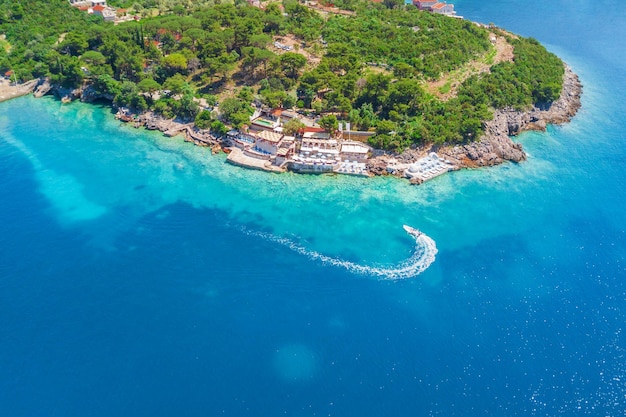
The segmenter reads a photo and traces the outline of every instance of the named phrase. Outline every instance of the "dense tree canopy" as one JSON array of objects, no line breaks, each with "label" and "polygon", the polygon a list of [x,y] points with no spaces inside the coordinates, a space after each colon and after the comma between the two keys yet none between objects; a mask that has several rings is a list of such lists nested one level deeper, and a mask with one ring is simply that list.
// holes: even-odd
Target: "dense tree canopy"
[{"label": "dense tree canopy", "polygon": [[[508,42],[514,46],[515,61],[496,64],[488,72],[470,77],[459,86],[456,97],[443,101],[427,93],[424,84],[486,54],[492,49],[487,29],[467,21],[427,13],[395,1],[378,4],[362,0],[339,0],[334,5],[354,12],[352,16],[330,14],[323,17],[315,10],[294,0],[268,4],[264,9],[250,7],[246,2],[161,0],[111,0],[113,6],[132,7],[143,19],[114,25],[69,6],[67,0],[36,0],[24,1],[0,0],[0,34],[7,35],[0,45],[0,75],[11,70],[21,81],[43,76],[67,87],[77,87],[86,82],[119,105],[128,106],[140,111],[150,109],[167,116],[195,120],[205,128],[226,129],[215,117],[236,126],[246,124],[253,111],[250,103],[257,100],[271,107],[299,107],[318,114],[330,129],[336,129],[337,119],[351,122],[354,128],[377,131],[371,142],[376,147],[399,149],[421,142],[451,143],[475,140],[483,133],[483,121],[492,118],[492,109],[510,106],[520,108],[554,101],[560,94],[564,69],[562,62],[533,39],[509,38]],[[213,104],[219,99],[219,112],[201,111],[197,104],[200,97]]]}]

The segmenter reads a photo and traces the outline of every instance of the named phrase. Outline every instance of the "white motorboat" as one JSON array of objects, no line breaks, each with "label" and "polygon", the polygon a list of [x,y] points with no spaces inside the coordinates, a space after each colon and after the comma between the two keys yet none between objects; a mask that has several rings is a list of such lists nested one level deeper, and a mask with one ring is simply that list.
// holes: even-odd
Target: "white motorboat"
[{"label": "white motorboat", "polygon": [[404,230],[410,235],[417,238],[418,237],[422,235],[423,233],[417,229],[414,228],[407,225],[403,225]]}]

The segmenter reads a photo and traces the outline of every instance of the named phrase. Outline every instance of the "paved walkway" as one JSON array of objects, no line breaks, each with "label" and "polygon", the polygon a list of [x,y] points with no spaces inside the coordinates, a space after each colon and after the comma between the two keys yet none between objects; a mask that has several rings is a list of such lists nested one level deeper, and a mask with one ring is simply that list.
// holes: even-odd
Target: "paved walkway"
[{"label": "paved walkway", "polygon": [[252,157],[245,155],[241,149],[233,147],[227,158],[228,162],[234,165],[240,166],[253,169],[277,172],[284,172],[285,169],[273,165],[267,160]]},{"label": "paved walkway", "polygon": [[23,84],[14,85],[10,81],[0,77],[0,102],[21,96],[26,95],[32,92],[34,87],[37,84],[38,80],[33,80]]}]

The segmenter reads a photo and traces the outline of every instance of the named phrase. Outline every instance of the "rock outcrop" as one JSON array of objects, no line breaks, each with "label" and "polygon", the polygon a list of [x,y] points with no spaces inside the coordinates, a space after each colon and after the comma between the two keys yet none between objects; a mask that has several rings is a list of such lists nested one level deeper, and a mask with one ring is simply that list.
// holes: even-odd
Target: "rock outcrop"
[{"label": "rock outcrop", "polygon": [[369,173],[380,176],[381,175],[386,175],[390,174],[387,169],[388,163],[388,158],[380,156],[378,157],[371,158],[367,160],[366,167]]},{"label": "rock outcrop", "polygon": [[467,167],[493,166],[507,161],[520,162],[526,159],[526,155],[521,145],[512,141],[510,137],[525,131],[534,130],[545,131],[547,124],[560,124],[568,122],[577,112],[581,105],[582,86],[577,75],[572,71],[570,67],[566,66],[562,91],[559,99],[548,105],[534,107],[527,111],[519,111],[512,109],[503,109],[495,111],[493,120],[485,122],[485,135],[478,141],[473,143],[439,148],[438,153],[452,162],[460,168]]},{"label": "rock outcrop", "polygon": [[80,99],[82,102],[91,103],[97,100],[104,99],[112,102],[115,97],[111,94],[104,94],[100,92],[92,85],[88,85],[81,89],[80,95]]},{"label": "rock outcrop", "polygon": [[182,134],[187,142],[192,142],[199,146],[208,146],[212,147],[212,152],[217,153],[224,145],[221,139],[211,134],[209,130],[203,130],[199,129],[192,123],[185,123],[176,119],[168,119],[150,111],[139,114],[135,114],[126,108],[119,108],[115,117],[121,121],[133,123],[135,128],[143,127],[149,130],[159,130],[166,136],[171,137]]},{"label": "rock outcrop", "polygon": [[52,88],[52,86],[47,78],[39,80],[33,92],[34,97],[39,98],[49,93]]},{"label": "rock outcrop", "polygon": [[478,141],[468,144],[449,147],[443,147],[438,150],[438,154],[447,159],[456,166],[460,168],[469,167],[477,167],[492,166],[500,164],[506,161],[520,162],[526,159],[526,155],[521,144],[515,143],[510,139],[505,120],[504,129],[502,123],[498,123],[493,126],[487,126],[485,136]]},{"label": "rock outcrop", "polygon": [[577,75],[566,64],[565,69],[563,87],[559,99],[549,105],[536,106],[526,111],[520,111],[509,108],[494,111],[494,119],[484,123],[485,133],[480,140],[465,145],[442,146],[430,145],[410,149],[400,154],[378,151],[368,160],[367,169],[372,175],[390,175],[403,176],[403,171],[390,169],[390,161],[396,161],[400,164],[410,164],[427,155],[431,152],[435,152],[442,158],[450,161],[456,169],[495,166],[506,161],[519,162],[526,160],[526,155],[521,144],[512,142],[511,136],[515,136],[525,131],[532,130],[545,131],[547,124],[561,124],[569,121],[577,112],[581,105],[582,86]]}]

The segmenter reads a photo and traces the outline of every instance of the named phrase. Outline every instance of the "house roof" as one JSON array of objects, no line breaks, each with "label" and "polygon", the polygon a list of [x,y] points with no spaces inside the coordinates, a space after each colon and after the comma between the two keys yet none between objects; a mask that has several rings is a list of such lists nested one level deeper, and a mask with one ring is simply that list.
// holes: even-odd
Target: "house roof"
[{"label": "house roof", "polygon": [[295,112],[287,110],[283,110],[281,115],[282,117],[291,118],[298,118],[301,116],[296,112]]},{"label": "house roof", "polygon": [[93,10],[99,12],[101,12],[105,10],[105,7],[101,5],[97,5],[93,7]]},{"label": "house roof", "polygon": [[303,133],[303,138],[306,139],[323,139],[325,140],[330,139],[330,134],[324,131],[319,132],[319,131],[315,132],[307,132]]},{"label": "house roof", "polygon": [[341,147],[341,152],[356,153],[367,154],[369,151],[369,147],[363,144],[349,142],[351,143],[343,143]]},{"label": "house roof", "polygon": [[267,141],[267,142],[276,143],[280,142],[283,136],[282,133],[275,132],[271,131],[261,131],[255,135],[260,139]]}]

